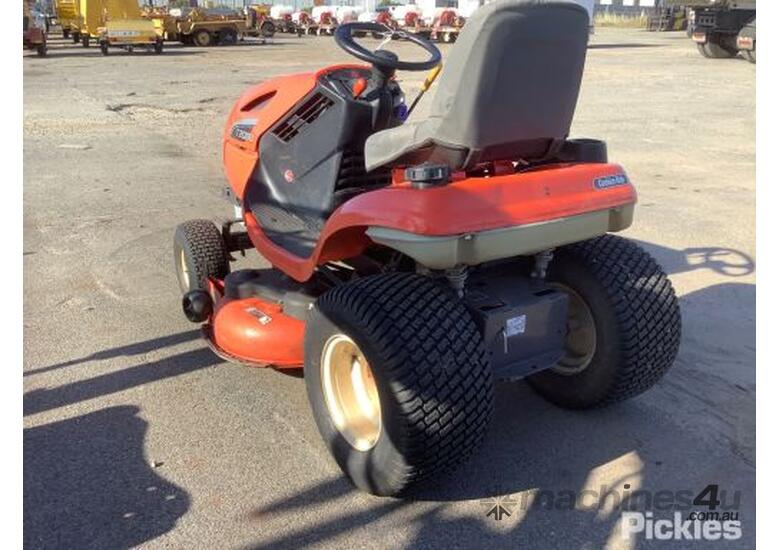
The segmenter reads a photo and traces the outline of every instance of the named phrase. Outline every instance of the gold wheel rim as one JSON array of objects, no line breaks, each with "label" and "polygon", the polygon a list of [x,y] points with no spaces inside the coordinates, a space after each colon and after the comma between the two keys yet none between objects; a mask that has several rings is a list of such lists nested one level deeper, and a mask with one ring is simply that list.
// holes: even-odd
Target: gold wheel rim
[{"label": "gold wheel rim", "polygon": [[189,272],[186,261],[185,256],[184,250],[182,249],[179,255],[179,268],[181,279],[182,285],[185,290],[189,290],[190,286],[190,277]]},{"label": "gold wheel rim", "polygon": [[579,294],[568,286],[558,283],[551,284],[566,293],[569,299],[566,333],[563,356],[552,370],[560,374],[569,376],[578,374],[586,370],[595,356],[597,340],[596,324],[589,306]]},{"label": "gold wheel rim", "polygon": [[372,371],[365,357],[353,340],[344,334],[338,334],[329,338],[324,347],[321,361],[322,389],[330,418],[343,437],[357,450],[366,451],[373,448],[379,438],[382,428],[381,411],[377,388]]}]

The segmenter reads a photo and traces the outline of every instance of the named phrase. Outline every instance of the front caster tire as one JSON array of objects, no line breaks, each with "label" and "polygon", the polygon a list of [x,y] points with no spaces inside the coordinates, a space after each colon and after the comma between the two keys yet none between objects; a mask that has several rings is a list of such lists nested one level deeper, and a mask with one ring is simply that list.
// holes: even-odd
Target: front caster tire
[{"label": "front caster tire", "polygon": [[183,294],[193,290],[206,290],[208,278],[224,279],[230,271],[229,262],[229,255],[219,230],[214,223],[208,220],[191,220],[178,225],[174,235],[174,265],[180,288]]},{"label": "front caster tire", "polygon": [[314,418],[327,447],[346,476],[360,489],[381,496],[400,496],[426,480],[463,462],[480,446],[493,413],[494,390],[492,372],[480,333],[465,307],[451,290],[424,276],[395,273],[368,277],[333,288],[319,298],[307,321],[305,340],[305,380]]},{"label": "front caster tire", "polygon": [[678,351],[681,333],[680,313],[676,296],[670,281],[655,260],[635,243],[611,234],[557,249],[547,279],[569,294],[569,317],[565,354],[557,366],[529,377],[528,381],[532,388],[549,401],[566,408],[581,409],[603,406],[633,397],[647,390],[660,380],[673,364]]},{"label": "front caster tire", "polygon": [[82,35],[81,38],[81,42],[83,47],[89,47],[90,43],[90,36],[88,35]]}]

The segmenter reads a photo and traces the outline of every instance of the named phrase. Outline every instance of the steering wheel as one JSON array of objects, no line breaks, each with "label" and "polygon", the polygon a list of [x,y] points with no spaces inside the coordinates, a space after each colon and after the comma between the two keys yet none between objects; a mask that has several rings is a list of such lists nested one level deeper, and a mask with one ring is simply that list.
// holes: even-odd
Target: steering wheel
[{"label": "steering wheel", "polygon": [[[441,53],[435,45],[422,37],[399,30],[394,30],[384,25],[370,22],[350,22],[338,26],[335,33],[334,37],[338,45],[348,53],[381,69],[388,70],[398,70],[423,71],[432,69],[441,62]],[[408,41],[420,47],[431,55],[428,60],[416,62],[399,60],[396,55],[389,51],[379,50],[372,52],[354,41],[353,34],[354,32],[377,33],[389,37]]]}]

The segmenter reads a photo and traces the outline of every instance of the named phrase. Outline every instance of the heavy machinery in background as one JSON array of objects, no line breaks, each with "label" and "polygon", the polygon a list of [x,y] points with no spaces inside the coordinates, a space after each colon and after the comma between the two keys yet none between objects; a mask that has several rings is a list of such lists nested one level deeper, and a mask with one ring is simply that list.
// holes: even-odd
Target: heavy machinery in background
[{"label": "heavy machinery in background", "polygon": [[435,14],[430,35],[431,40],[448,43],[452,43],[456,41],[467,19],[461,16],[455,8],[445,8]]},{"label": "heavy machinery in background", "polygon": [[707,58],[732,58],[740,53],[752,63],[756,63],[756,0],[665,0],[666,7],[681,6],[688,8],[688,33],[696,44],[700,53]]},{"label": "heavy machinery in background", "polygon": [[204,47],[220,44],[231,45],[246,36],[258,37],[264,39],[273,37],[277,29],[265,6],[249,6],[244,15],[234,11],[213,10],[202,8],[175,8],[167,11],[151,9],[145,10],[145,16],[160,25],[165,40],[181,42],[186,45],[194,45]]},{"label": "heavy machinery in background", "polygon": [[333,35],[338,25],[333,6],[327,6],[321,5],[313,7],[312,14],[313,24],[309,26],[309,33],[319,35]]},{"label": "heavy machinery in background", "polygon": [[688,24],[688,16],[686,8],[682,6],[659,6],[648,16],[646,30],[659,32],[672,31],[680,31],[687,30]]},{"label": "heavy machinery in background", "polygon": [[38,57],[45,57],[47,53],[47,39],[45,27],[45,21],[43,15],[35,12],[30,6],[28,0],[23,0],[23,48],[36,51]]},{"label": "heavy machinery in background", "polygon": [[163,50],[162,28],[153,21],[142,17],[141,9],[137,0],[80,0],[81,25],[79,34],[82,45],[87,48],[93,40],[99,45],[103,55],[109,55],[109,48],[120,48],[132,52],[137,48],[143,48],[159,55]]},{"label": "heavy machinery in background", "polygon": [[251,5],[246,10],[254,10],[258,16],[270,17],[274,24],[277,32],[282,33],[295,34],[299,36],[303,33],[302,28],[293,21],[293,15],[294,11],[292,6],[284,5],[275,5],[271,6],[265,5]]},{"label": "heavy machinery in background", "polygon": [[422,10],[414,4],[409,4],[395,7],[392,12],[393,16],[397,23],[398,28],[406,32],[420,35],[426,38],[430,38],[432,30],[430,26],[426,24],[423,18]]},{"label": "heavy machinery in background", "polygon": [[310,29],[313,25],[313,21],[311,16],[309,12],[301,10],[293,12],[292,17],[293,23],[298,27],[300,34],[310,34]]},{"label": "heavy machinery in background", "polygon": [[80,0],[55,0],[54,3],[55,16],[62,30],[62,35],[65,39],[72,37],[74,43],[78,43],[80,39],[81,18],[80,13]]}]

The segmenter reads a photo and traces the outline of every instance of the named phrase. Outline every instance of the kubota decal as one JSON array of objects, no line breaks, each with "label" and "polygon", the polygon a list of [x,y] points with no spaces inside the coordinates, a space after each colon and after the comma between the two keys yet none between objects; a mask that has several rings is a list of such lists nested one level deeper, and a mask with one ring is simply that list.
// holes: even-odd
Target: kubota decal
[{"label": "kubota decal", "polygon": [[622,174],[617,174],[595,178],[593,182],[595,189],[606,189],[621,185],[624,185],[629,183],[628,177],[624,174],[620,173]]},{"label": "kubota decal", "polygon": [[251,133],[257,123],[257,119],[243,119],[236,122],[232,127],[231,132],[231,136],[242,141],[249,141],[253,138]]}]

